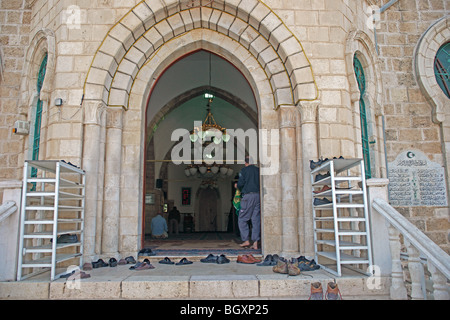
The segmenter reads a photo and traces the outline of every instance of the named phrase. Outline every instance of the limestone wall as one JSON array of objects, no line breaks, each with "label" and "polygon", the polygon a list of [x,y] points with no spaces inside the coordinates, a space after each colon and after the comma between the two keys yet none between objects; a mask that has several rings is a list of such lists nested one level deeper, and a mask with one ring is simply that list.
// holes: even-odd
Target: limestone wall
[{"label": "limestone wall", "polygon": [[[288,159],[282,163],[281,173],[285,176],[297,174],[288,185],[297,189],[291,200],[282,197],[281,174],[264,178],[267,197],[265,201],[264,234],[271,251],[282,250],[285,232],[299,236],[290,249],[305,253],[312,253],[312,226],[307,164],[310,159],[338,156],[361,157],[361,130],[359,106],[359,92],[353,70],[353,58],[356,52],[366,68],[368,92],[367,96],[373,169],[373,177],[387,177],[383,142],[382,115],[386,116],[387,157],[389,161],[405,148],[413,146],[425,152],[432,160],[447,166],[442,145],[443,138],[440,123],[433,123],[432,108],[423,95],[413,73],[414,49],[421,36],[431,24],[449,12],[449,1],[401,0],[384,14],[377,33],[380,56],[376,52],[376,45],[369,7],[379,1],[283,0],[265,0],[262,7],[256,0],[243,1],[227,0],[227,12],[222,13],[224,1],[215,1],[213,14],[208,10],[197,20],[176,14],[188,1],[167,0],[155,3],[156,20],[164,19],[158,26],[158,33],[148,32],[145,42],[140,36],[157,22],[139,20],[149,16],[138,0],[82,0],[74,2],[66,0],[2,0],[0,10],[0,42],[3,51],[5,72],[0,84],[0,179],[21,179],[21,165],[30,152],[30,138],[12,135],[10,129],[16,119],[32,121],[36,74],[43,51],[49,51],[49,66],[44,91],[40,98],[45,100],[41,137],[41,158],[67,160],[77,164],[95,159],[82,165],[95,175],[87,179],[94,188],[89,190],[87,252],[101,252],[102,209],[110,207],[108,191],[115,190],[111,180],[101,178],[108,170],[108,145],[115,145],[108,138],[108,133],[119,131],[122,146],[120,156],[113,159],[121,164],[120,181],[121,194],[120,211],[120,250],[133,252],[139,245],[139,230],[142,196],[135,183],[140,183],[144,149],[142,141],[142,102],[147,94],[151,75],[156,76],[169,64],[168,53],[176,51],[178,56],[195,47],[201,37],[235,65],[252,71],[242,71],[253,81],[251,87],[259,89],[260,119],[264,128],[280,128],[280,123],[287,128],[286,136],[296,139]],[[410,209],[401,209],[434,240],[448,249],[448,208]],[[127,109],[120,117],[120,123],[111,124],[104,108],[107,103]],[[280,65],[264,49],[267,44],[278,50],[287,75],[279,71]],[[287,105],[296,109],[283,118],[274,108]],[[288,230],[287,221],[296,215],[294,228]],[[199,23],[206,25],[214,32],[200,32]],[[105,104],[100,109],[88,107],[100,101]],[[256,32],[242,33],[247,26],[260,30]],[[63,106],[55,106],[55,98],[63,98]],[[260,34],[267,42],[251,41]],[[284,204],[294,215],[282,212]],[[149,51],[151,46],[162,49],[156,53]],[[246,22],[231,24],[236,17]],[[144,65],[144,60],[151,57],[153,63]],[[192,31],[188,36],[180,37],[186,31]],[[274,28],[279,19],[283,25]],[[131,77],[136,77],[130,89]],[[135,13],[127,15],[134,7]]]},{"label": "limestone wall", "polygon": [[[389,162],[395,160],[398,154],[409,149],[416,149],[425,153],[431,161],[437,162],[448,170],[448,166],[445,148],[448,140],[442,130],[448,125],[447,121],[442,122],[434,121],[436,111],[417,82],[415,62],[417,54],[425,54],[416,52],[419,41],[428,29],[450,12],[450,5],[449,1],[401,0],[383,14],[378,34],[378,38],[384,90],[383,105],[386,121],[387,157]],[[450,223],[448,207],[403,207],[397,209],[403,214],[428,236],[448,252],[450,251],[449,236]],[[448,110],[449,101],[447,100],[446,115],[450,110]],[[447,42],[450,30],[447,26]],[[432,47],[438,44],[431,45],[431,38],[430,44],[425,47]]]}]

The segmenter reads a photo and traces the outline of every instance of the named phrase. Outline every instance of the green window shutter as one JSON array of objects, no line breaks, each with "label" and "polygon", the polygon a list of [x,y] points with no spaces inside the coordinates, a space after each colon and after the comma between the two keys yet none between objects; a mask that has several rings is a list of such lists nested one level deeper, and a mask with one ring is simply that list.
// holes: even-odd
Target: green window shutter
[{"label": "green window shutter", "polygon": [[360,108],[361,126],[362,144],[363,154],[365,165],[365,174],[367,179],[371,178],[371,170],[370,155],[369,140],[367,120],[367,116],[365,103],[363,98],[366,88],[366,82],[365,77],[364,70],[360,61],[355,54],[354,61],[354,69],[356,76],[357,81],[360,92]]},{"label": "green window shutter", "polygon": [[[39,160],[39,152],[40,136],[41,128],[42,112],[42,108],[43,102],[38,98],[38,100],[36,108],[36,113],[34,131],[33,145],[32,154],[32,160]],[[47,63],[48,55],[46,54],[41,64],[39,71],[37,83],[37,92],[39,98],[45,77]],[[37,169],[32,167],[31,177],[37,177]]]}]

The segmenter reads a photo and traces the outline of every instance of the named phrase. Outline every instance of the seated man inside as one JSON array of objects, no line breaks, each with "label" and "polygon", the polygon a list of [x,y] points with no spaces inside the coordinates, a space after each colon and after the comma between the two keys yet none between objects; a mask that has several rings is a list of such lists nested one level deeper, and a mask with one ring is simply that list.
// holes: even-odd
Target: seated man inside
[{"label": "seated man inside", "polygon": [[160,212],[152,219],[151,224],[151,230],[152,238],[161,239],[169,238],[168,237],[168,228],[167,223],[164,217],[162,212]]}]

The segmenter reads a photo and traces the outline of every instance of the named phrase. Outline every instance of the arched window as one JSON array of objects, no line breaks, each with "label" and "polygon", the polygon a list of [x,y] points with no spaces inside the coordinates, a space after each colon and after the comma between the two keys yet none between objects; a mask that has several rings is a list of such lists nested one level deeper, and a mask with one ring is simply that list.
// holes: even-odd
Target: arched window
[{"label": "arched window", "polygon": [[450,97],[450,42],[449,42],[441,46],[436,55],[434,63],[434,70],[437,82],[442,90],[449,99]]},{"label": "arched window", "polygon": [[366,90],[366,81],[365,77],[364,70],[360,61],[355,54],[353,63],[354,67],[354,71],[356,76],[358,87],[360,91],[360,108],[361,126],[362,144],[363,154],[365,165],[365,174],[367,179],[371,178],[371,171],[370,152],[369,141],[368,124],[365,102],[363,98]]},{"label": "arched window", "polygon": [[[41,130],[42,108],[43,102],[39,99],[44,80],[46,71],[47,64],[48,54],[46,54],[43,59],[39,71],[37,83],[37,89],[38,99],[36,109],[35,123],[34,128],[33,145],[32,156],[32,160],[38,160],[39,158],[40,134]],[[36,177],[37,173],[37,169],[32,167],[31,177]]]}]

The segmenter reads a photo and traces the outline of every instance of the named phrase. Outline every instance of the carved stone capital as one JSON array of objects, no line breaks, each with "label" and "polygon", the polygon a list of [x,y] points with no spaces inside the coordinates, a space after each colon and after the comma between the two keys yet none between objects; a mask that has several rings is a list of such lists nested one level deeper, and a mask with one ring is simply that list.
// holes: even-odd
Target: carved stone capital
[{"label": "carved stone capital", "polygon": [[316,123],[317,121],[318,114],[318,110],[320,103],[320,101],[303,101],[302,103],[297,106],[300,112],[301,116],[301,123],[312,123],[310,122]]},{"label": "carved stone capital", "polygon": [[106,109],[107,114],[106,115],[106,127],[109,128],[122,129],[123,127],[123,117],[124,109],[120,107],[111,107]]},{"label": "carved stone capital", "polygon": [[283,106],[279,108],[280,112],[280,116],[281,114],[280,121],[280,127],[281,129],[286,128],[295,128],[296,126],[297,117],[298,111],[294,106]]},{"label": "carved stone capital", "polygon": [[83,104],[84,120],[84,124],[88,124],[99,125],[101,124],[101,117],[103,113],[106,109],[106,105],[103,102],[99,101],[85,101]]}]

